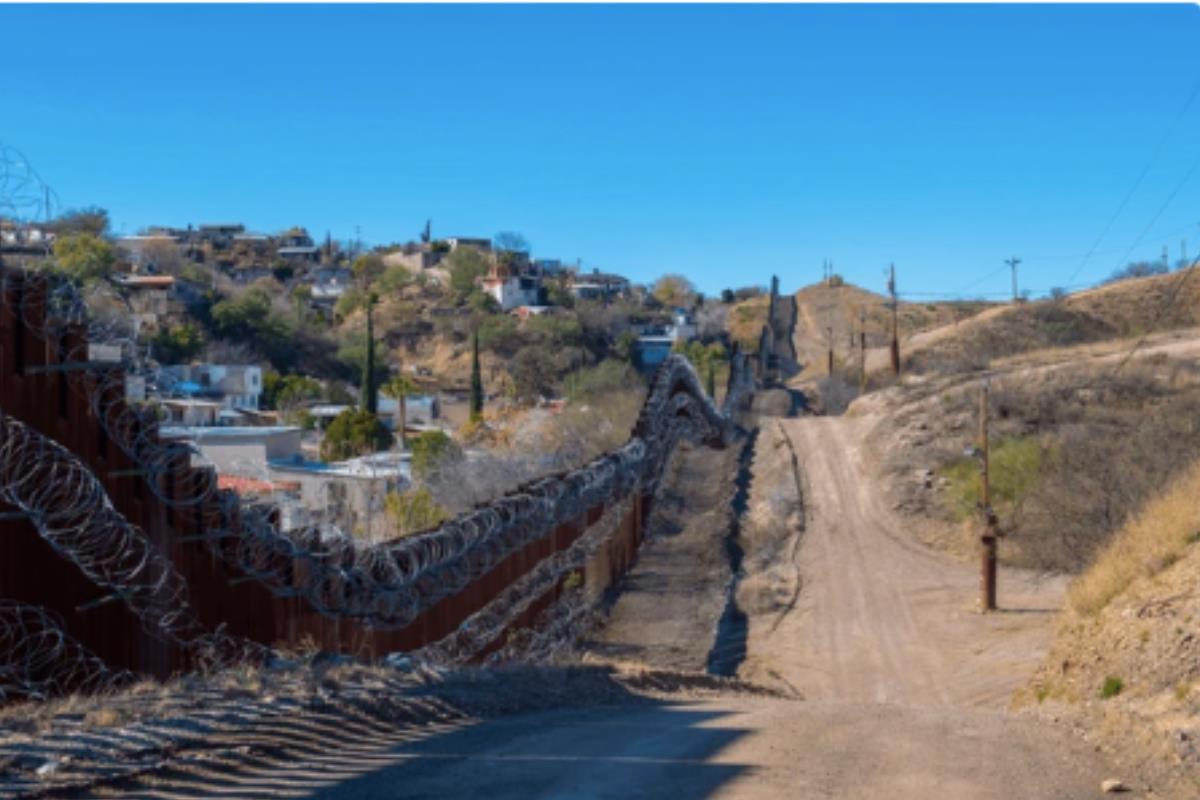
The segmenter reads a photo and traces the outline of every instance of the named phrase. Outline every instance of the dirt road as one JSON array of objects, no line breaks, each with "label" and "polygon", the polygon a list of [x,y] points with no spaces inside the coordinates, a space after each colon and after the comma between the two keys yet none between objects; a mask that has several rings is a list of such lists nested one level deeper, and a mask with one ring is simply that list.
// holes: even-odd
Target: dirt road
[{"label": "dirt road", "polygon": [[870,421],[841,418],[807,418],[783,422],[802,460],[809,491],[806,530],[794,552],[803,577],[800,601],[781,618],[757,617],[752,622],[743,676],[796,689],[804,699],[736,695],[675,705],[558,711],[487,723],[402,746],[395,765],[326,791],[328,798],[459,797],[690,797],[985,798],[1087,798],[1100,796],[1099,783],[1111,773],[1091,747],[1064,730],[1003,710],[1012,689],[1027,678],[1051,636],[1051,616],[1061,600],[1063,585],[1009,572],[1002,574],[1001,613],[986,616],[975,613],[976,577],[971,566],[941,558],[911,543],[876,500],[863,461],[861,439]]},{"label": "dirt road", "polygon": [[797,607],[782,618],[762,620],[750,630],[752,660],[741,674],[764,681],[773,672],[809,697],[907,704],[1003,707],[1014,688],[1028,677],[1049,644],[1053,631],[1051,619],[1061,604],[1064,588],[1062,580],[1039,580],[1033,575],[1006,570],[1000,583],[1002,612],[990,615],[977,614],[978,576],[974,568],[920,547],[912,535],[900,530],[865,466],[862,439],[872,423],[870,418],[809,417],[782,422],[801,460],[807,490],[805,500],[809,521],[796,555],[803,587]]},{"label": "dirt road", "polygon": [[[479,720],[456,718],[389,729],[354,727],[302,711],[255,737],[252,750],[216,770],[182,769],[101,796],[166,798],[233,797],[402,798],[716,798],[1059,799],[1101,798],[1100,782],[1114,776],[1135,784],[1068,729],[1004,710],[1012,689],[1026,680],[1047,645],[1064,586],[1002,570],[999,614],[976,614],[977,578],[973,566],[931,554],[901,529],[871,484],[863,441],[872,419],[810,417],[779,422],[795,446],[805,479],[805,525],[780,557],[794,560],[801,577],[799,598],[781,610],[750,615],[746,658],[739,677],[781,689],[786,697],[735,690],[678,692],[653,699],[623,695],[598,708],[583,695],[557,693],[552,709]],[[661,628],[678,605],[677,587],[671,587],[669,602],[639,606]],[[769,492],[796,485],[788,463],[788,474],[754,474]],[[496,680],[491,690],[507,697],[506,683]],[[692,636],[705,635],[687,621]],[[697,641],[697,654],[711,644]]]}]

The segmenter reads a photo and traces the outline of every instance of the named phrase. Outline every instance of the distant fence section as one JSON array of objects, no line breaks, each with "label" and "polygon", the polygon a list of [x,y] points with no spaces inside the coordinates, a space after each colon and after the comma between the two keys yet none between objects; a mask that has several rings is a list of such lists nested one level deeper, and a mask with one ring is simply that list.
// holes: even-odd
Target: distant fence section
[{"label": "distant fence section", "polygon": [[[251,504],[218,487],[212,469],[192,467],[189,447],[159,440],[155,409],[125,404],[125,371],[140,368],[119,316],[98,322],[74,287],[49,276],[0,267],[0,700],[7,694],[37,695],[75,686],[92,686],[125,672],[163,676],[204,663],[259,656],[268,648],[309,642],[320,648],[370,657],[417,651],[449,661],[476,658],[497,648],[508,630],[527,624],[557,599],[569,574],[579,576],[592,591],[617,579],[632,563],[643,536],[648,505],[671,452],[682,438],[723,447],[735,434],[734,416],[747,405],[755,384],[749,359],[735,353],[723,409],[712,404],[687,360],[673,356],[659,369],[628,443],[575,470],[546,477],[422,534],[368,546],[329,528],[277,529],[277,510],[269,503]],[[120,364],[92,361],[95,343],[126,355]],[[38,646],[21,631],[39,629]]]}]

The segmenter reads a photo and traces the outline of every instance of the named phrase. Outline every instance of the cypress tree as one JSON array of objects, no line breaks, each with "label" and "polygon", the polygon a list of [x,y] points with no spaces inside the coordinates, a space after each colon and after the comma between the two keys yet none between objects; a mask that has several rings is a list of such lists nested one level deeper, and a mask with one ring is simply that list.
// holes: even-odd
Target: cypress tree
[{"label": "cypress tree", "polygon": [[482,421],[484,398],[479,355],[478,330],[473,333],[471,382],[470,389],[470,419],[474,422]]},{"label": "cypress tree", "polygon": [[373,293],[368,296],[366,304],[367,330],[366,363],[364,369],[364,377],[361,389],[360,406],[372,414],[377,414],[377,402],[375,374],[375,346],[373,328],[373,308],[376,298]]},{"label": "cypress tree", "polygon": [[716,397],[715,378],[715,370],[711,359],[708,364],[706,379],[706,389],[708,396],[715,401]]}]

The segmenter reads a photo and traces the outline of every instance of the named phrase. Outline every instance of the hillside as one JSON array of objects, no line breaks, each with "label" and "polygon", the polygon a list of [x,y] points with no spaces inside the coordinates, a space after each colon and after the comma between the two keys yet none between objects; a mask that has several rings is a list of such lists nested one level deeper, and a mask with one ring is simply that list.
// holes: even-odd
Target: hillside
[{"label": "hillside", "polygon": [[1192,628],[1200,613],[1200,597],[1195,590],[1200,578],[1200,462],[1135,516],[1069,591],[1069,606],[1062,617],[1057,640],[1027,689],[1019,694],[1019,704],[1041,707],[1043,713],[1070,716],[1097,733],[1103,745],[1119,759],[1156,778],[1156,796],[1195,797],[1200,790],[1198,738],[1200,734],[1200,644]]},{"label": "hillside", "polygon": [[[805,367],[802,377],[809,378],[825,375],[829,342],[834,346],[835,370],[845,366],[857,372],[860,355],[860,333],[865,327],[868,357],[874,349],[886,359],[893,323],[889,298],[850,284],[828,285],[822,283],[805,287],[796,292],[797,318],[794,340],[798,358]],[[916,303],[900,301],[897,313],[897,326],[902,343],[910,340],[924,332],[936,329],[950,329],[988,307],[982,302]]]},{"label": "hillside", "polygon": [[[1200,325],[1200,280],[1190,271],[1121,281],[1061,298],[998,307],[957,325],[935,329],[902,344],[903,360],[908,371],[946,374],[984,368],[997,359],[1035,351],[1126,338]],[[887,363],[877,359],[872,366],[883,369]]]}]

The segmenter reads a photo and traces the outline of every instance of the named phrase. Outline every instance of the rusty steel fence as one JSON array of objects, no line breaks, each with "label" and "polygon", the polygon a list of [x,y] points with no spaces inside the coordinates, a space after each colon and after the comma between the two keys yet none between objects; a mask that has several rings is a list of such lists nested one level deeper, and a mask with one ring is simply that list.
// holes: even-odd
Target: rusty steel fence
[{"label": "rusty steel fence", "polygon": [[682,438],[723,447],[735,433],[734,417],[755,387],[747,358],[735,353],[723,408],[714,406],[687,360],[674,355],[658,369],[628,443],[576,469],[541,478],[424,533],[369,545],[327,525],[280,531],[277,508],[268,502],[247,502],[218,486],[214,470],[193,466],[190,445],[159,440],[156,409],[125,402],[126,375],[154,369],[140,354],[117,292],[102,287],[86,298],[67,280],[0,267],[0,598],[12,619],[46,621],[80,657],[50,658],[35,654],[28,637],[0,635],[0,685],[21,684],[56,689],[100,685],[124,671],[161,676],[195,666],[266,657],[271,647],[301,643],[372,658],[399,651],[443,663],[469,660],[495,650],[507,630],[528,623],[555,601],[569,572],[584,574],[592,581],[612,581],[629,566],[640,542],[648,504],[672,451]]}]

